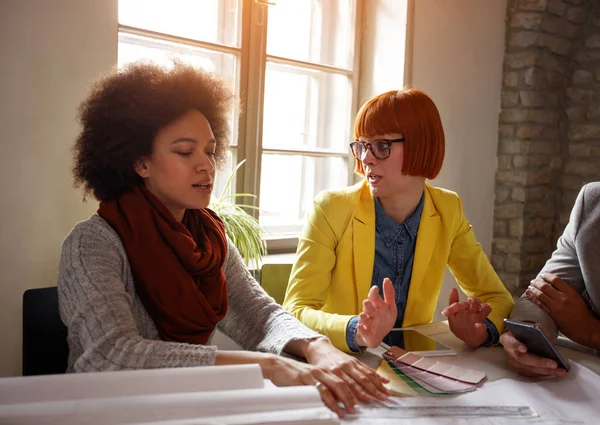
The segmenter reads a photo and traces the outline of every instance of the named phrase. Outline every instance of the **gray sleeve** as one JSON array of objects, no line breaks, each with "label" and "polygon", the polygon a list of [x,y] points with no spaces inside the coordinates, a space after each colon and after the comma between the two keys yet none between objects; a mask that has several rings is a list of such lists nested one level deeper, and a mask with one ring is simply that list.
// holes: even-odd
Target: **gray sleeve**
[{"label": "gray sleeve", "polygon": [[140,334],[133,316],[131,295],[126,291],[123,274],[127,267],[125,254],[119,251],[119,240],[105,231],[101,227],[89,222],[84,222],[76,226],[63,243],[60,262],[58,284],[60,313],[63,322],[67,325],[69,345],[76,348],[83,353],[74,360],[73,369],[77,371],[96,371],[194,366],[215,364],[216,347],[144,339]]},{"label": "gray sleeve", "polygon": [[[580,293],[583,288],[583,277],[576,249],[575,241],[577,237],[577,233],[580,227],[584,205],[586,186],[584,186],[579,193],[571,212],[569,221],[562,235],[557,242],[557,247],[550,258],[543,267],[539,274],[546,273],[555,274],[563,279],[576,290]],[[548,332],[552,340],[556,340],[558,333],[557,326],[549,315],[530,301],[523,295],[516,303],[511,313],[510,318],[515,320],[535,322],[540,323]]]},{"label": "gray sleeve", "polygon": [[321,335],[311,330],[301,323],[272,299],[262,288],[251,275],[244,264],[238,251],[232,242],[228,239],[228,256],[224,268],[228,286],[229,298],[229,309],[225,318],[217,326],[227,335],[245,349],[281,354],[286,344],[294,340],[320,337]]}]

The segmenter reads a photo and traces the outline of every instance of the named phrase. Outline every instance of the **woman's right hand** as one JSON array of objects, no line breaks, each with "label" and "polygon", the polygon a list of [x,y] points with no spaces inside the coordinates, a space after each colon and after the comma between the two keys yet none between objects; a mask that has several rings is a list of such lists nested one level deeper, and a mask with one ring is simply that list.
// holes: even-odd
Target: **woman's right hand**
[{"label": "woman's right hand", "polygon": [[397,319],[397,309],[393,284],[389,278],[385,278],[383,282],[383,299],[379,294],[379,290],[377,286],[371,287],[367,299],[363,301],[363,310],[359,316],[359,322],[355,338],[358,345],[373,348],[377,347],[382,342],[384,337],[391,331]]},{"label": "woman's right hand", "polygon": [[509,363],[520,375],[531,377],[542,376],[565,376],[567,371],[558,367],[557,363],[551,359],[543,358],[527,352],[527,347],[513,336],[511,332],[508,331],[501,335],[500,340]]},{"label": "woman's right hand", "polygon": [[341,418],[344,416],[344,412],[338,404],[338,401],[343,404],[347,412],[352,413],[356,412],[355,406],[358,402],[348,383],[330,371],[322,367],[315,366],[284,357],[273,355],[265,355],[265,359],[260,364],[264,378],[269,379],[277,386],[312,385],[316,386],[324,403]]}]

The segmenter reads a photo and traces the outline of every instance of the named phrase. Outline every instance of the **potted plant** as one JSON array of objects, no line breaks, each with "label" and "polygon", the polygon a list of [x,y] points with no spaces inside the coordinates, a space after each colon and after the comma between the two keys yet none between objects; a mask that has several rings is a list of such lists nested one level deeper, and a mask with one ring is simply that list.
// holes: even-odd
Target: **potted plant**
[{"label": "potted plant", "polygon": [[241,166],[245,163],[243,159],[235,168],[229,176],[227,181],[219,198],[211,200],[209,207],[218,214],[223,221],[225,225],[227,235],[239,251],[247,266],[251,268],[251,263],[254,263],[254,268],[257,269],[261,266],[262,257],[266,254],[266,243],[263,237],[263,229],[261,228],[257,219],[245,211],[244,208],[258,210],[259,208],[255,206],[246,204],[236,204],[235,199],[239,197],[245,197],[256,198],[254,194],[238,193],[227,195],[228,190],[234,177]]}]

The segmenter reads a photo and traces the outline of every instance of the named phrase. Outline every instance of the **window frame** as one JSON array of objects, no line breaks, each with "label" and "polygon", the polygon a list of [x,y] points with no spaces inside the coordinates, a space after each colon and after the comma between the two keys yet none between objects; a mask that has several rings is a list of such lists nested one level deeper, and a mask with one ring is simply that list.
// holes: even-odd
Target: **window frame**
[{"label": "window frame", "polygon": [[[247,160],[235,177],[235,192],[251,193],[256,195],[256,199],[244,198],[239,201],[260,206],[260,181],[263,152],[282,155],[300,155],[304,157],[338,157],[346,160],[348,165],[348,185],[354,184],[353,170],[354,160],[349,150],[339,151],[328,149],[310,148],[299,150],[287,150],[262,147],[262,128],[264,108],[265,82],[267,62],[298,67],[311,71],[322,71],[348,76],[351,84],[351,106],[350,117],[356,116],[359,100],[359,75],[360,69],[364,0],[356,0],[354,35],[353,43],[354,49],[352,68],[348,69],[285,58],[267,54],[267,42],[268,12],[270,7],[276,7],[276,1],[254,0],[241,0],[240,25],[238,32],[239,47],[197,40],[130,26],[119,23],[118,34],[138,36],[200,48],[216,52],[234,55],[238,65],[235,70],[235,89],[239,96],[239,108],[234,115],[234,126],[232,130],[231,147],[235,152],[236,162]],[[265,237],[269,254],[295,252],[298,242],[298,235],[292,236],[273,236]],[[259,213],[255,210],[246,211],[258,219]],[[349,131],[351,135],[353,122],[351,118]]]}]

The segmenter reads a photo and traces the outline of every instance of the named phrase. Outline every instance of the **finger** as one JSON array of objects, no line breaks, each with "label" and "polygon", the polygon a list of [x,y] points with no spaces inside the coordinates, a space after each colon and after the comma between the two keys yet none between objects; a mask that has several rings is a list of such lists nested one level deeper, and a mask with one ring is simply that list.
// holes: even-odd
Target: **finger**
[{"label": "finger", "polygon": [[477,317],[478,321],[483,322],[488,316],[491,312],[492,310],[491,306],[485,303],[481,303],[483,304],[480,304],[479,311]]},{"label": "finger", "polygon": [[480,299],[476,297],[468,297],[466,301],[467,302],[472,305],[480,305],[482,303]]},{"label": "finger", "polygon": [[333,394],[334,398],[342,403],[347,411],[351,413],[355,413],[355,405],[357,401],[351,389],[345,381],[331,372],[325,371],[320,369],[316,369],[316,373],[319,375],[318,380],[324,384]]},{"label": "finger", "polygon": [[528,299],[532,302],[536,304],[540,302],[539,301],[535,295],[528,289],[526,289],[525,294]]},{"label": "finger", "polygon": [[464,302],[457,302],[445,308],[442,312],[443,315],[447,316],[454,315],[462,311],[468,310],[470,306],[469,305],[468,303]]},{"label": "finger", "polygon": [[[525,345],[515,338],[513,334],[509,330],[500,336],[500,342],[506,351],[509,350],[512,352],[523,353],[527,353],[527,348]],[[508,353],[512,355],[512,353]]]},{"label": "finger", "polygon": [[372,302],[368,300],[364,300],[363,303],[363,312],[368,315],[371,315],[375,313],[376,312],[375,307],[374,307]]},{"label": "finger", "polygon": [[518,364],[512,363],[509,359],[509,362],[516,370],[520,375],[530,377],[541,377],[539,376],[548,377],[559,377],[566,376],[567,371],[561,368],[556,369],[552,369],[533,367],[523,367]]},{"label": "finger", "polygon": [[359,326],[361,326],[366,330],[368,330],[372,323],[372,322],[369,316],[363,313],[360,313],[358,317],[359,319]]},{"label": "finger", "polygon": [[459,302],[459,296],[458,291],[456,288],[452,288],[449,298],[448,304],[451,305],[455,303]]},{"label": "finger", "polygon": [[371,290],[369,291],[368,300],[372,303],[373,307],[377,310],[384,308],[385,304],[384,300],[383,299],[379,294],[379,289],[377,286],[373,286]]},{"label": "finger", "polygon": [[551,310],[556,303],[555,301],[544,292],[541,291],[541,290],[534,286],[529,286],[528,289],[533,295],[535,295],[538,301],[543,304]]},{"label": "finger", "polygon": [[355,399],[360,402],[367,403],[373,400],[373,397],[368,394],[356,380],[346,373],[342,372],[340,376],[346,383],[352,392]]},{"label": "finger", "polygon": [[388,397],[388,393],[380,380],[375,377],[366,376],[371,374],[378,375],[373,371],[365,373],[365,371],[354,365],[346,365],[345,370],[346,374],[351,377],[354,382],[356,382],[360,395],[356,394],[360,400],[365,402],[370,401],[375,397],[380,400],[386,400]]},{"label": "finger", "polygon": [[367,299],[372,302],[376,302],[378,300],[377,299],[381,298],[379,295],[379,288],[376,286],[372,286],[370,290],[369,291]]},{"label": "finger", "polygon": [[487,304],[483,303],[479,302],[481,303],[475,303],[471,304],[471,308],[469,310],[470,313],[473,313],[474,320],[477,322],[483,322],[487,316],[492,310],[492,308]]},{"label": "finger", "polygon": [[390,380],[380,375],[374,370],[357,360],[357,366],[363,373],[367,378],[371,380],[378,390],[385,394],[389,396],[390,394],[389,390],[383,385],[390,382]]},{"label": "finger", "polygon": [[529,300],[537,306],[548,314],[551,315],[551,310],[544,304],[528,289],[527,289],[525,293],[525,294]]},{"label": "finger", "polygon": [[381,400],[386,400],[389,396],[389,391],[383,384],[389,382],[389,380],[379,375],[372,369],[366,366],[359,361],[355,361],[354,363],[345,365],[347,374],[352,377],[352,379],[359,383],[362,389],[365,390],[371,399],[375,397]]},{"label": "finger", "polygon": [[553,300],[559,299],[560,294],[551,284],[545,281],[537,279],[535,279],[530,282],[529,288],[535,288],[539,291],[543,293]]},{"label": "finger", "polygon": [[556,362],[550,359],[545,358],[529,353],[516,353],[515,358],[519,364],[527,368],[536,369],[538,375],[542,370],[546,374],[554,374],[547,372],[556,370],[558,366]]},{"label": "finger", "polygon": [[390,279],[389,278],[385,278],[383,282],[384,301],[388,308],[396,308],[395,292],[394,289],[393,285]]},{"label": "finger", "polygon": [[[526,376],[562,376],[563,372],[561,372],[555,367],[547,367],[550,366],[555,366],[555,364],[549,363],[546,361],[549,359],[544,359],[529,353],[520,352],[522,348],[526,350],[526,347],[522,346],[514,337],[507,332],[501,338],[501,342],[504,346],[504,350],[508,361],[519,374]],[[519,352],[515,352],[514,347],[519,347]]]},{"label": "finger", "polygon": [[475,313],[476,314],[480,312],[480,310],[481,302],[478,300],[473,298],[469,298],[467,301],[469,307],[468,311],[471,313]]},{"label": "finger", "polygon": [[341,376],[347,384],[356,399],[364,403],[367,403],[373,400],[374,397],[368,393],[362,385],[359,380],[354,377],[354,373],[351,373],[349,368],[345,366],[339,371],[339,376]]},{"label": "finger", "polygon": [[566,292],[573,291],[573,289],[565,280],[558,276],[553,274],[545,273],[539,276],[547,282],[548,282],[557,290],[564,293]]},{"label": "finger", "polygon": [[344,412],[340,407],[332,391],[320,381],[317,381],[316,386],[322,400],[326,405],[329,409],[336,413],[339,418],[344,418]]}]

